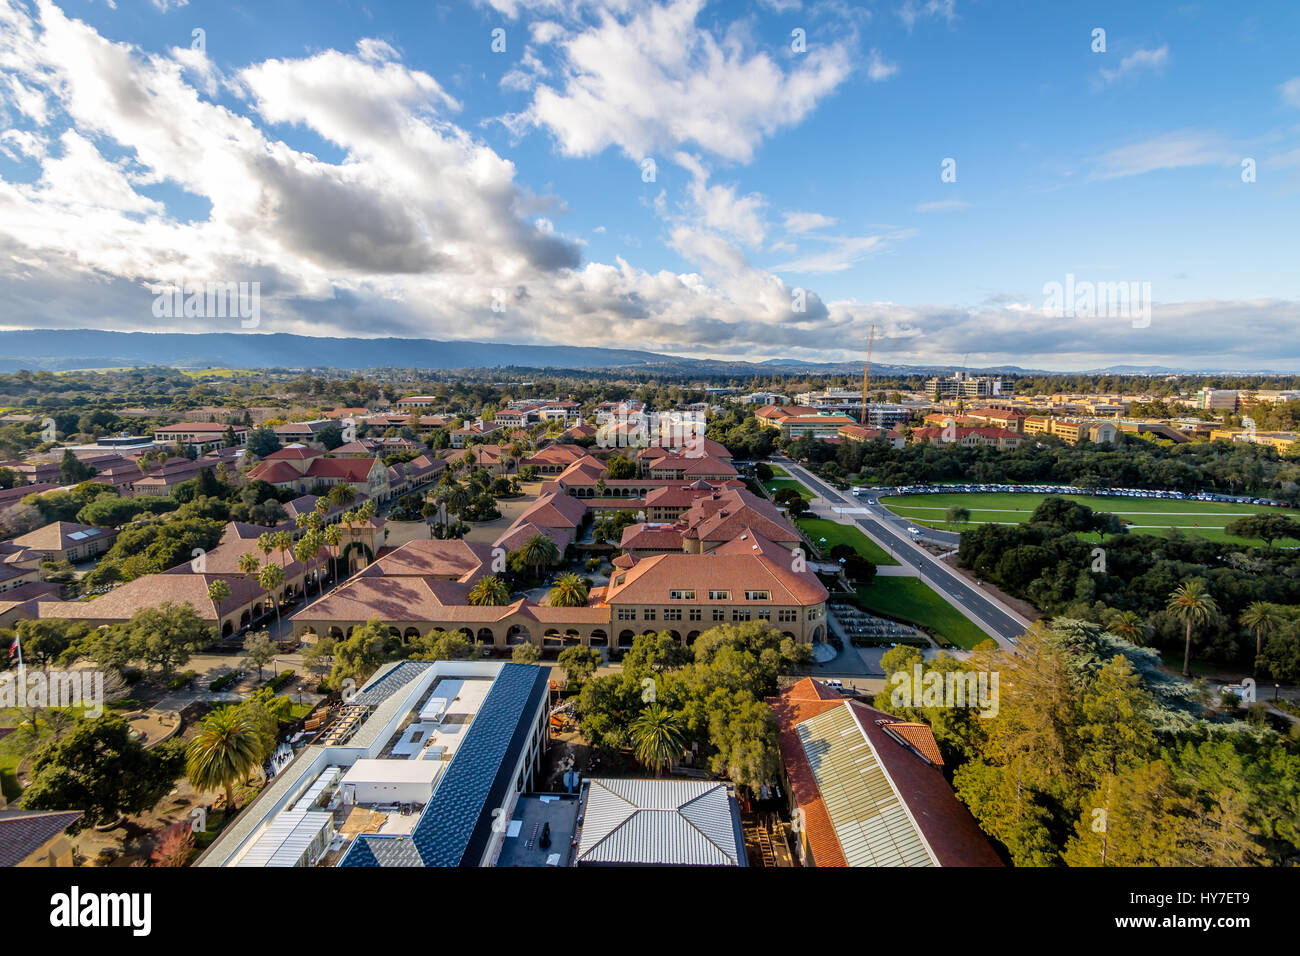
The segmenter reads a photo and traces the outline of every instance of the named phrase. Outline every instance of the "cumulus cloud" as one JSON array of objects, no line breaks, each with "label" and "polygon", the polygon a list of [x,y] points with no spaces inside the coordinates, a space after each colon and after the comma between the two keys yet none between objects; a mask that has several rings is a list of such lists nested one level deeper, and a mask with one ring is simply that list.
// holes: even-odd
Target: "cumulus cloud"
[{"label": "cumulus cloud", "polygon": [[1149,70],[1158,71],[1167,64],[1169,52],[1167,44],[1153,49],[1140,49],[1121,59],[1119,66],[1114,69],[1101,68],[1099,72],[1103,84],[1111,84],[1136,72]]},{"label": "cumulus cloud", "polygon": [[754,49],[742,30],[732,30],[720,37],[696,23],[704,0],[674,0],[665,4],[651,4],[624,18],[603,10],[596,26],[566,35],[559,43],[561,58],[559,83],[539,83],[527,109],[506,119],[516,133],[533,126],[548,130],[565,156],[590,156],[614,146],[637,160],[656,151],[690,147],[727,160],[747,163],[763,138],[799,122],[848,77],[852,69],[847,47],[840,43],[816,45],[786,70],[766,52]]}]

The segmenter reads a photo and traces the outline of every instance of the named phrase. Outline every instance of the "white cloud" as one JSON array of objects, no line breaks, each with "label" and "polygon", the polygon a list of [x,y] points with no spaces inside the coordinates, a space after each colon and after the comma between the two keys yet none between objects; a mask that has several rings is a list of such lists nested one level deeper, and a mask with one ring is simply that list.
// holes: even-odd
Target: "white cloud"
[{"label": "white cloud", "polygon": [[1158,71],[1164,68],[1168,60],[1169,49],[1166,44],[1154,49],[1139,49],[1122,59],[1117,69],[1103,68],[1099,71],[1103,84],[1113,83],[1135,72],[1143,70],[1153,70]]},{"label": "white cloud", "polygon": [[785,229],[789,232],[798,234],[834,225],[837,220],[816,212],[790,211],[785,214],[784,223]]},{"label": "white cloud", "polygon": [[1279,90],[1284,102],[1293,107],[1300,108],[1300,76],[1288,80],[1279,86]]},{"label": "white cloud", "polygon": [[971,203],[958,199],[950,199],[944,200],[918,203],[916,207],[916,212],[925,213],[953,211],[958,211],[969,207]]},{"label": "white cloud", "polygon": [[956,17],[955,6],[955,0],[905,0],[904,4],[898,9],[898,15],[905,25],[906,29],[910,32],[918,21],[924,19],[940,19],[949,24],[953,23]]},{"label": "white cloud", "polygon": [[882,81],[897,73],[898,65],[885,62],[877,49],[871,49],[868,59],[867,75],[871,81]]},{"label": "white cloud", "polygon": [[673,0],[640,8],[629,18],[602,12],[599,25],[567,35],[560,44],[562,81],[557,85],[539,84],[528,109],[506,120],[515,132],[531,126],[548,128],[565,155],[590,157],[613,145],[637,160],[656,151],[691,146],[728,160],[747,163],[763,138],[800,121],[852,72],[848,51],[842,44],[817,45],[786,71],[765,51],[755,50],[739,29],[718,37],[695,22],[704,0]]},{"label": "white cloud", "polygon": [[1138,175],[1156,170],[1236,162],[1236,158],[1217,135],[1193,128],[1162,134],[1108,151],[1093,159],[1094,178],[1107,179]]}]

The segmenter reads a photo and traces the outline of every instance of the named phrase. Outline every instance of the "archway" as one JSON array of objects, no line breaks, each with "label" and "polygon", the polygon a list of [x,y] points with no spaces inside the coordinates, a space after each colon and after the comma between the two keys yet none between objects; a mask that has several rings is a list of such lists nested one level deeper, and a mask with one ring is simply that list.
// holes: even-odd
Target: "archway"
[{"label": "archway", "polygon": [[224,638],[229,636],[233,633],[234,627],[230,620],[226,620],[222,626],[221,636]]},{"label": "archway", "polygon": [[567,629],[563,637],[563,642],[565,646],[579,645],[583,642],[580,633],[574,629]]},{"label": "archway", "polygon": [[337,640],[344,640],[345,636],[341,628],[332,625],[328,630],[327,636],[332,639]]},{"label": "archway", "polygon": [[688,633],[686,637],[685,643],[688,647],[694,644],[700,635],[700,631],[696,630]]},{"label": "archway", "polygon": [[239,621],[239,626],[241,629],[250,625],[251,621],[251,615],[249,609],[242,612]]},{"label": "archway", "polygon": [[528,628],[523,625],[517,624],[511,626],[508,630],[506,636],[506,641],[507,645],[513,645],[531,643],[531,634]]},{"label": "archway", "polygon": [[618,634],[617,646],[620,648],[629,648],[633,645],[635,637],[634,633],[630,630],[624,630]]},{"label": "archway", "polygon": [[543,635],[543,647],[561,646],[564,642],[563,637],[559,631],[553,628],[545,631]]},{"label": "archway", "polygon": [[404,643],[409,643],[411,639],[418,639],[420,636],[419,628],[412,626],[406,628],[403,633],[402,638]]},{"label": "archway", "polygon": [[589,641],[589,645],[603,647],[608,646],[608,634],[602,629],[597,628],[592,631]]},{"label": "archway", "polygon": [[494,633],[491,628],[484,627],[479,629],[477,637],[477,643],[494,646],[496,642]]}]

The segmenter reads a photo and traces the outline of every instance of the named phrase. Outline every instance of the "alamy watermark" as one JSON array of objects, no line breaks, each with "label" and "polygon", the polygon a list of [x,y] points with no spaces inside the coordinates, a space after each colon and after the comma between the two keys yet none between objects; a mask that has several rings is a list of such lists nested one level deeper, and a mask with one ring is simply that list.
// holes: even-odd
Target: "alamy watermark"
[{"label": "alamy watermark", "polygon": [[914,664],[911,671],[898,671],[890,676],[891,702],[896,707],[936,707],[977,709],[981,718],[997,717],[999,709],[999,671],[951,671],[925,670],[919,662]]},{"label": "alamy watermark", "polygon": [[199,318],[210,319],[239,318],[241,327],[247,329],[257,328],[260,324],[260,281],[246,282],[218,282],[190,283],[184,281],[178,284],[166,284],[152,288],[155,294],[152,310],[154,318]]},{"label": "alamy watermark", "polygon": [[1046,298],[1042,309],[1043,315],[1050,318],[1131,318],[1133,328],[1148,328],[1151,322],[1151,283],[1131,281],[1107,282],[1077,281],[1073,273],[1067,273],[1064,283],[1053,281],[1044,284],[1042,291]]},{"label": "alamy watermark", "polygon": [[84,718],[95,719],[103,715],[105,698],[104,691],[105,673],[99,670],[32,670],[20,665],[16,670],[0,673],[0,708],[31,708],[36,709],[81,707]]}]

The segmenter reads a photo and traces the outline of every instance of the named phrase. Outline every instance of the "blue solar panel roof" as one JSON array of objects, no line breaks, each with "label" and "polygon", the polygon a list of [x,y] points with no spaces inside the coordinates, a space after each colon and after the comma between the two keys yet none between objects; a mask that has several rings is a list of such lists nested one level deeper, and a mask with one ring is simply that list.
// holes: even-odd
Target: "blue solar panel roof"
[{"label": "blue solar panel roof", "polygon": [[378,841],[357,837],[339,865],[349,867],[418,865],[431,866],[474,865],[483,854],[491,835],[493,809],[500,807],[510,789],[515,766],[535,727],[525,716],[532,714],[547,692],[547,671],[540,667],[507,663],[498,674],[418,821],[411,839],[387,840],[379,853]]},{"label": "blue solar panel roof", "polygon": [[536,666],[506,663],[499,674],[417,824],[412,837],[425,866],[457,866],[482,854],[491,832],[492,810],[500,806],[512,783],[513,768],[533,729],[532,722],[523,719],[547,693],[547,670]]}]

